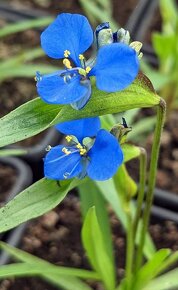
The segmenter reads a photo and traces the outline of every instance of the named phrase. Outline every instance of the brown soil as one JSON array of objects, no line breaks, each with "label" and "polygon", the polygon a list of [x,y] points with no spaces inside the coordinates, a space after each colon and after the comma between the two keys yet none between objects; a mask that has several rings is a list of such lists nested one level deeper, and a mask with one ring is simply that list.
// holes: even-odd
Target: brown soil
[{"label": "brown soil", "polygon": [[4,205],[4,203],[6,200],[9,192],[16,181],[17,177],[17,173],[15,169],[8,165],[0,163],[0,207]]},{"label": "brown soil", "polygon": [[[58,265],[76,267],[81,267],[89,270],[89,263],[88,263],[81,244],[80,237],[81,226],[80,203],[76,197],[70,196],[65,199],[57,208],[41,217],[31,222],[28,226],[21,242],[20,248],[39,257],[43,258]],[[151,234],[158,248],[170,247],[173,251],[178,250],[178,226],[172,222],[168,221],[159,225],[153,221],[150,227]],[[117,273],[118,279],[122,278],[124,274],[125,236],[120,224],[120,223],[110,209],[110,218],[113,236],[114,248],[117,266]],[[15,290],[19,289],[24,290],[45,290],[55,290],[56,288],[39,279],[33,278],[19,278],[14,280],[8,279],[4,280],[0,285],[0,290]],[[93,290],[94,289],[102,290],[101,285],[91,284]]]}]

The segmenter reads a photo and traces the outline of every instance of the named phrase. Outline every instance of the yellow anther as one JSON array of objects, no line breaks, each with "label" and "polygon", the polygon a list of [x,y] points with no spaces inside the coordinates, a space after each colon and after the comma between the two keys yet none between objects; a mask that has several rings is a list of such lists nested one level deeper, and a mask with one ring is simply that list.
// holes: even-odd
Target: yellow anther
[{"label": "yellow anther", "polygon": [[65,50],[64,52],[64,56],[65,58],[69,57],[70,53],[70,51],[69,50]]},{"label": "yellow anther", "polygon": [[84,148],[83,148],[81,149],[80,150],[80,155],[85,155],[87,152],[88,151]]},{"label": "yellow anther", "polygon": [[87,73],[85,69],[81,68],[78,70],[78,71],[80,75],[84,76],[85,77]]},{"label": "yellow anther", "polygon": [[87,74],[91,71],[91,67],[87,66],[85,70]]},{"label": "yellow anther", "polygon": [[64,138],[68,141],[66,142],[70,142],[73,138],[72,136],[68,135]]},{"label": "yellow anther", "polygon": [[65,147],[63,147],[62,150],[62,152],[66,154],[67,155],[71,154],[72,152]]},{"label": "yellow anther", "polygon": [[75,146],[79,149],[83,149],[83,146],[79,143]]},{"label": "yellow anther", "polygon": [[83,55],[84,54],[79,54],[79,58],[80,60],[84,60],[85,59]]},{"label": "yellow anther", "polygon": [[141,49],[143,44],[142,43],[138,41],[133,41],[135,42],[130,43],[130,47],[131,47],[138,53],[139,53]]},{"label": "yellow anther", "polygon": [[78,147],[80,155],[84,155],[88,152],[87,151],[84,147],[85,146],[83,146],[79,143],[77,143],[76,146],[77,149]]},{"label": "yellow anther", "polygon": [[67,69],[71,69],[72,67],[70,62],[69,59],[65,58],[64,60],[63,58],[63,63]]}]

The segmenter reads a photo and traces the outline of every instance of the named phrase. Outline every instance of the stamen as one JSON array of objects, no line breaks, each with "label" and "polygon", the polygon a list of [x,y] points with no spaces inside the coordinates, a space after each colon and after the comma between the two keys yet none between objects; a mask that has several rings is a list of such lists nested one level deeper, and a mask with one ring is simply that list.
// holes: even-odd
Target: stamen
[{"label": "stamen", "polygon": [[70,175],[70,173],[66,172],[63,174],[63,176],[66,180]]},{"label": "stamen", "polygon": [[80,60],[84,60],[86,58],[82,55],[84,54],[79,54],[79,58]]},{"label": "stamen", "polygon": [[84,76],[85,78],[87,73],[85,69],[80,68],[78,71],[80,75]]},{"label": "stamen", "polygon": [[69,57],[70,53],[70,51],[69,50],[65,50],[64,52],[64,56],[65,58]]},{"label": "stamen", "polygon": [[63,76],[64,82],[66,83],[70,83],[71,77],[71,76],[66,74],[66,75]]},{"label": "stamen", "polygon": [[68,142],[72,141],[73,137],[69,135],[68,134],[65,138],[67,142]]},{"label": "stamen", "polygon": [[65,147],[63,147],[62,150],[62,152],[66,154],[67,155],[71,154],[72,152]]},{"label": "stamen", "polygon": [[76,148],[80,149],[79,150],[80,155],[85,155],[87,152],[86,148],[79,143],[77,143]]},{"label": "stamen", "polygon": [[87,66],[85,70],[87,74],[91,71],[91,67]]},{"label": "stamen", "polygon": [[52,147],[49,145],[48,145],[45,150],[45,151],[49,152],[50,151]]},{"label": "stamen", "polygon": [[40,81],[42,80],[42,76],[38,70],[36,73],[36,76],[34,77],[35,81],[39,82]]},{"label": "stamen", "polygon": [[65,58],[64,60],[63,58],[63,63],[67,69],[72,69],[71,63],[70,63],[69,59]]},{"label": "stamen", "polygon": [[75,146],[79,149],[82,149],[84,147],[79,143]]},{"label": "stamen", "polygon": [[80,155],[85,155],[87,152],[88,151],[84,148],[83,148],[81,149],[80,150]]},{"label": "stamen", "polygon": [[140,53],[140,51],[142,47],[143,44],[142,43],[138,41],[133,41],[135,42],[130,43],[130,47],[131,47],[138,53]]}]

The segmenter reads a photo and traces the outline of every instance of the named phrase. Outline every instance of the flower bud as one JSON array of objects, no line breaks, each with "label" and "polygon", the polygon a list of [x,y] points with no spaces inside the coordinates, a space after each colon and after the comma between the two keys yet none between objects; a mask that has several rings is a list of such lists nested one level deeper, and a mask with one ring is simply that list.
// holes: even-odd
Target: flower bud
[{"label": "flower bud", "polygon": [[97,49],[103,46],[104,45],[110,44],[113,43],[113,34],[111,28],[110,30],[109,22],[104,22],[106,23],[103,23],[97,26],[95,32],[95,38]]},{"label": "flower bud", "polygon": [[120,123],[117,124],[113,126],[113,127],[110,132],[112,134],[118,139],[120,144],[121,144],[125,143],[127,138],[127,134],[131,131],[132,131],[132,128],[127,126],[127,124],[124,118],[122,118],[123,122],[122,124]]},{"label": "flower bud", "polygon": [[113,34],[114,42],[118,42],[123,43],[129,45],[130,39],[130,35],[129,31],[126,30],[122,28],[121,28]]}]

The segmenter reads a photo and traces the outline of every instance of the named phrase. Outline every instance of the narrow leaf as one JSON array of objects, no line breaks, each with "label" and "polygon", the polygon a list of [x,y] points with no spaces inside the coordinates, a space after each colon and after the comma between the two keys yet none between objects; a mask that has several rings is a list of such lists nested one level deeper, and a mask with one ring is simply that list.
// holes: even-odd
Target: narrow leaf
[{"label": "narrow leaf", "polygon": [[175,269],[157,278],[152,281],[146,286],[142,289],[145,290],[154,290],[152,289],[161,290],[177,290],[178,288],[178,268]]},{"label": "narrow leaf", "polygon": [[0,33],[0,37],[4,37],[8,35],[13,35],[11,34],[27,30],[28,29],[40,27],[45,26],[49,24],[53,21],[53,18],[51,17],[42,17],[44,18],[40,18],[31,20],[27,20],[7,25],[2,28],[1,27]]},{"label": "narrow leaf", "polygon": [[0,157],[11,156],[18,156],[27,154],[28,151],[23,149],[2,149],[4,150],[0,150]]},{"label": "narrow leaf", "polygon": [[101,278],[105,285],[106,289],[114,289],[115,283],[115,279],[114,275],[115,273],[112,262],[110,260],[106,250],[101,230],[99,225],[94,207],[92,207],[88,212],[82,230],[82,239],[84,247],[86,251],[91,264],[98,274],[100,274]]},{"label": "narrow leaf", "polygon": [[170,255],[171,251],[170,249],[162,249],[155,253],[151,260],[148,261],[141,269],[138,274],[134,279],[134,285],[133,289],[140,290],[142,290],[145,285],[156,276],[159,271],[159,270],[166,258]]},{"label": "narrow leaf", "polygon": [[3,232],[15,227],[20,224],[31,219],[39,216],[47,212],[59,204],[64,198],[68,192],[70,190],[79,184],[82,181],[76,180],[78,179],[72,180],[64,181],[59,184],[56,181],[43,178],[19,194],[12,200],[5,205],[5,206],[0,209],[0,232]]},{"label": "narrow leaf", "polygon": [[[16,275],[21,276],[23,273],[23,265],[25,266],[24,269],[24,274],[26,274],[32,276],[35,274],[41,275],[42,274],[50,274],[48,273],[59,275],[59,276],[66,275],[73,277],[77,277],[85,279],[94,279],[99,280],[99,275],[95,272],[83,269],[74,268],[57,266],[50,263],[44,260],[26,252],[13,247],[9,245],[2,242],[0,242],[0,247],[17,260],[24,262],[22,263],[16,264],[17,268],[17,270],[14,266],[13,268],[14,264],[1,267],[0,268],[0,277],[9,276],[9,277],[13,275],[18,276]],[[30,264],[30,269],[29,267]],[[9,267],[9,272],[8,270]]]},{"label": "narrow leaf", "polygon": [[110,258],[110,259],[114,264],[114,257],[112,241],[112,237],[110,224],[106,202],[100,191],[96,186],[93,181],[89,180],[88,181],[82,184],[78,187],[80,196],[81,206],[82,211],[84,220],[89,209],[93,206],[95,205],[97,218],[100,225],[100,229],[102,232],[102,234],[107,253]]},{"label": "narrow leaf", "polygon": [[124,144],[121,146],[123,151],[124,157],[124,161],[125,163],[135,158],[139,157],[140,153],[140,148],[137,146],[135,146],[131,144]]}]

